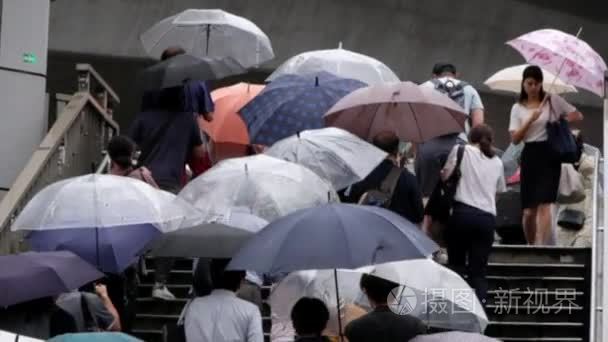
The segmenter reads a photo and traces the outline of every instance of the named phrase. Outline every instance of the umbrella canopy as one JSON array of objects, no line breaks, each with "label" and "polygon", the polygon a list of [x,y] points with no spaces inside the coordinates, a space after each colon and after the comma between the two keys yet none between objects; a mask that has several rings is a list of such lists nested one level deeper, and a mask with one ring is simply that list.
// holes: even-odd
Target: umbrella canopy
[{"label": "umbrella canopy", "polygon": [[355,79],[370,85],[388,82],[399,82],[399,79],[392,70],[383,63],[371,57],[351,51],[342,48],[341,43],[338,49],[320,50],[305,52],[295,56],[289,59],[276,69],[267,79],[267,81],[272,81],[283,75],[290,74],[302,75],[312,73],[317,73],[323,71],[329,72],[338,76],[345,78]]},{"label": "umbrella canopy", "polygon": [[311,207],[330,202],[338,201],[338,196],[331,186],[313,172],[302,166],[265,155],[230,159],[222,161],[202,175],[193,180],[180,192],[179,196],[199,209],[207,222],[213,222],[219,220],[229,212],[230,208],[239,207],[246,208],[250,213],[270,222],[295,210]]},{"label": "umbrella canopy", "polygon": [[143,341],[129,335],[123,333],[113,332],[97,332],[95,333],[80,333],[66,334],[58,336],[47,341],[51,342],[143,342]]},{"label": "umbrella canopy", "polygon": [[350,133],[338,128],[331,127],[321,129],[304,131],[296,135],[277,142],[264,153],[268,155],[303,165],[330,182],[336,190],[341,190],[363,179],[370,173],[386,158],[388,154]]},{"label": "umbrella canopy", "polygon": [[267,221],[248,213],[247,211],[234,208],[223,217],[219,218],[217,222],[207,223],[197,227],[182,229],[164,235],[152,244],[150,255],[156,257],[175,257],[198,258],[231,258],[241,247],[250,238],[257,232],[267,225]]},{"label": "umbrella canopy", "polygon": [[0,307],[4,307],[35,299],[52,296],[71,291],[105,276],[92,266],[71,252],[64,251],[46,253],[30,252],[4,256],[0,256],[0,284],[2,284],[2,291],[0,291]]},{"label": "umbrella canopy", "polygon": [[15,334],[11,332],[0,330],[0,341],[5,342],[42,342],[45,340],[30,337],[18,334]]},{"label": "umbrella canopy", "polygon": [[239,111],[247,126],[252,143],[270,146],[277,141],[307,129],[323,128],[323,114],[340,99],[354,90],[366,85],[358,80],[341,78],[326,72],[320,72],[315,74],[308,74],[303,76],[293,75],[286,75],[277,78],[271,83],[255,98]]},{"label": "umbrella canopy", "polygon": [[410,82],[399,82],[372,86],[356,90],[343,98],[327,111],[325,118],[326,125],[342,128],[366,140],[371,140],[377,134],[385,130],[394,131],[402,140],[419,143],[435,137],[451,133],[463,132],[467,115],[458,104],[443,94],[431,88],[422,87]]},{"label": "umbrella canopy", "polygon": [[450,331],[452,332],[436,333],[437,334],[420,335],[409,341],[411,342],[500,342],[500,340],[493,338],[477,333],[472,333],[456,331]]},{"label": "umbrella canopy", "polygon": [[[521,91],[523,71],[530,65],[528,64],[524,64],[503,69],[497,72],[483,83],[493,90],[499,90],[509,92],[518,93]],[[566,83],[559,78],[558,77],[553,85],[555,75],[547,70],[543,70],[544,79],[543,84],[543,88],[554,94],[571,93],[577,92],[575,87]]]},{"label": "umbrella canopy", "polygon": [[179,55],[156,64],[144,70],[140,75],[139,80],[142,85],[144,90],[154,90],[174,87],[183,85],[187,80],[200,81],[220,79],[228,76],[245,73],[246,69],[241,66],[237,61],[229,57],[205,57],[199,58],[188,55]]},{"label": "umbrella canopy", "polygon": [[245,83],[240,83],[235,85],[215,90],[210,94],[215,104],[215,108],[212,121],[207,121],[203,119],[199,119],[199,124],[202,130],[210,136],[212,143],[211,149],[212,159],[215,162],[225,159],[236,157],[241,157],[246,155],[249,142],[249,135],[245,123],[237,112],[263,90],[265,86]]},{"label": "umbrella canopy", "polygon": [[228,265],[230,269],[250,270],[265,273],[289,272],[299,270],[346,268],[354,268],[392,261],[427,257],[439,248],[416,226],[397,214],[378,207],[343,204],[329,204],[318,207],[300,210],[274,221],[248,241]]},{"label": "umbrella canopy", "polygon": [[51,184],[39,192],[29,201],[12,226],[12,230],[25,230],[34,231],[88,227],[103,228],[108,228],[146,224],[153,224],[163,231],[168,231],[176,229],[181,226],[192,226],[201,222],[200,215],[197,210],[171,193],[155,189],[146,183],[129,177],[95,174],[91,174],[67,179]]},{"label": "umbrella canopy", "polygon": [[179,46],[185,49],[188,53],[198,57],[231,57],[245,67],[257,66],[275,57],[269,38],[263,31],[249,20],[218,9],[188,9],[176,15],[164,19],[153,26],[141,35],[140,39],[146,51],[151,57],[159,58],[164,50],[173,46]]},{"label": "umbrella canopy", "polygon": [[572,35],[553,29],[542,29],[525,34],[506,43],[518,51],[528,63],[537,65],[557,75],[562,80],[569,84],[591,91],[599,96],[603,96],[604,86],[604,74],[607,69],[606,63],[596,51],[584,41]]}]

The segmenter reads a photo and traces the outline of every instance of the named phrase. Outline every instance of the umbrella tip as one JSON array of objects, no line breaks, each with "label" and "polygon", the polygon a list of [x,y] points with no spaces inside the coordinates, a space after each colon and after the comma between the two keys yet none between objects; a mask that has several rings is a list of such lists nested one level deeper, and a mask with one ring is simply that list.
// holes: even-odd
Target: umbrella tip
[{"label": "umbrella tip", "polygon": [[318,87],[319,85],[319,77],[317,76],[315,76],[315,87]]},{"label": "umbrella tip", "polygon": [[343,48],[343,44],[342,41],[340,41],[338,47],[338,49],[342,49]]},{"label": "umbrella tip", "polygon": [[296,134],[298,139],[299,137],[300,139],[300,133],[302,132],[298,131]]}]

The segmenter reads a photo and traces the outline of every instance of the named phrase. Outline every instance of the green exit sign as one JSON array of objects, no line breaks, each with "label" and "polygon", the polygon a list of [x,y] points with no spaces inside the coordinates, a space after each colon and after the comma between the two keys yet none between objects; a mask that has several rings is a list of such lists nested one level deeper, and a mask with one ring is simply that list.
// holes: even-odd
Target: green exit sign
[{"label": "green exit sign", "polygon": [[23,56],[23,62],[25,63],[32,64],[36,64],[37,62],[37,57],[35,54],[31,53],[24,53]]}]

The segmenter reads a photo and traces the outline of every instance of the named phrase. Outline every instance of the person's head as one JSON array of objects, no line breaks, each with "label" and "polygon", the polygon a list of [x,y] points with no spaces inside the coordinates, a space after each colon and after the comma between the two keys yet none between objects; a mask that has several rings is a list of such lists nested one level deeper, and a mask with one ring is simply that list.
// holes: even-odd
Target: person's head
[{"label": "person's head", "polygon": [[178,46],[173,46],[164,50],[161,55],[161,61],[164,61],[170,58],[187,53],[184,49]]},{"label": "person's head", "polygon": [[308,297],[303,297],[296,302],[296,303],[293,307],[291,313],[291,318],[295,331],[298,336],[311,335],[320,336],[325,329],[329,320],[329,311],[324,302],[316,298]]},{"label": "person's head", "polygon": [[383,131],[375,135],[373,139],[373,145],[374,145],[385,152],[394,157],[398,155],[399,149],[399,143],[400,143],[399,139],[395,133],[391,131]]},{"label": "person's head", "polygon": [[133,165],[134,155],[136,148],[136,144],[127,136],[120,135],[118,136],[114,136],[110,141],[107,148],[107,151],[111,161],[111,168],[117,168],[121,170],[125,170],[131,168]]},{"label": "person's head", "polygon": [[369,301],[372,306],[386,305],[390,293],[394,288],[398,287],[398,284],[376,276],[368,274],[362,274],[360,282],[360,286],[362,290],[367,296]]},{"label": "person's head", "polygon": [[519,98],[519,103],[525,103],[529,98],[533,97],[537,99],[542,100],[545,96],[545,92],[543,88],[543,79],[544,81],[543,73],[541,68],[535,65],[530,65],[524,69],[522,77],[522,83],[521,90]]},{"label": "person's head", "polygon": [[226,270],[226,267],[230,261],[230,259],[213,259],[211,262],[211,275],[214,289],[222,289],[231,291],[236,292],[240,288],[241,284],[244,279],[246,275],[246,271],[230,271]]},{"label": "person's head", "polygon": [[493,129],[489,126],[484,124],[480,124],[472,128],[469,133],[469,139],[470,143],[478,145],[480,149],[485,156],[492,159],[495,155],[495,151],[493,147],[493,142],[494,134]]},{"label": "person's head", "polygon": [[456,68],[453,64],[449,63],[436,63],[433,68],[432,73],[435,78],[448,77],[456,77],[458,76]]}]

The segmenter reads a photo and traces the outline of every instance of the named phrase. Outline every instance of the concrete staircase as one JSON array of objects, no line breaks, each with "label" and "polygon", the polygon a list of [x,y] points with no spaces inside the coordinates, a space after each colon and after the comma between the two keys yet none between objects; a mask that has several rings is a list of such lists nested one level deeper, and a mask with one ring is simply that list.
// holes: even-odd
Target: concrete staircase
[{"label": "concrete staircase", "polygon": [[[561,341],[565,342],[588,341],[590,272],[590,249],[516,246],[495,246],[490,259],[488,277],[490,288],[486,312],[491,322],[485,333],[504,341],[521,342]],[[133,334],[146,341],[152,342],[163,341],[163,328],[165,324],[175,324],[186,301],[192,280],[191,260],[179,260],[171,273],[168,288],[179,298],[174,301],[158,301],[150,298],[154,277],[153,263],[148,262],[149,273],[141,279],[137,304],[137,311]],[[269,308],[265,308],[264,332],[270,331]]]}]

